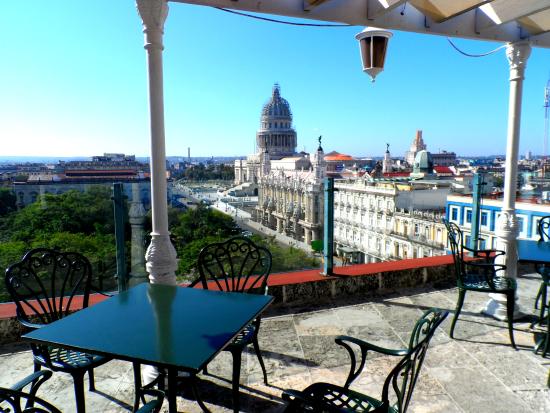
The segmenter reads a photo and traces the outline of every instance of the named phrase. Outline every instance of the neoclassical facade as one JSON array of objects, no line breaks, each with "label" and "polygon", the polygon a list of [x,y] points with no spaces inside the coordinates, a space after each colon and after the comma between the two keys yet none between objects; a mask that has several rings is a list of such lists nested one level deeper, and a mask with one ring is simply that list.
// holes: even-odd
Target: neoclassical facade
[{"label": "neoclassical facade", "polygon": [[439,183],[439,187],[433,181],[423,183],[408,181],[372,180],[360,178],[356,180],[335,182],[334,213],[334,229],[335,251],[340,254],[352,252],[354,261],[366,263],[401,259],[426,257],[445,254],[446,234],[444,225],[441,221],[444,216],[446,197],[449,192],[449,184],[444,182]]},{"label": "neoclassical facade", "polygon": [[310,160],[304,157],[284,158],[289,162],[292,158],[297,164],[308,161],[308,168],[275,168],[261,177],[259,184],[259,196],[255,219],[261,224],[309,245],[314,240],[322,239],[323,227],[323,179],[326,174],[323,149],[319,146],[317,152],[312,155]]},{"label": "neoclassical facade", "polygon": [[276,83],[273,87],[271,97],[263,107],[260,120],[260,127],[256,134],[256,153],[248,156],[246,160],[235,160],[235,185],[239,185],[247,183],[254,184],[258,184],[259,180],[263,173],[261,165],[265,160],[265,154],[269,154],[269,160],[278,160],[288,157],[296,156],[297,136],[292,124],[292,113],[288,101],[280,96],[280,86]]}]

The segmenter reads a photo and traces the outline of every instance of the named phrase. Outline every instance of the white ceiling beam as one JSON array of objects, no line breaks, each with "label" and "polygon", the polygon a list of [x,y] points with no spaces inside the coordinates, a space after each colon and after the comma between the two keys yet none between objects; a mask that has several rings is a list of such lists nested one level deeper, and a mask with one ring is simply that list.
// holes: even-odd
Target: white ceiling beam
[{"label": "white ceiling beam", "polygon": [[491,3],[480,6],[480,11],[484,13],[489,19],[484,21],[484,24],[478,26],[480,30],[510,22],[523,18],[550,8],[550,0],[523,0],[519,2],[507,0],[493,0]]},{"label": "white ceiling beam", "polygon": [[329,0],[303,0],[303,10],[305,11],[309,11],[327,1]]},{"label": "white ceiling beam", "polygon": [[367,8],[367,18],[370,20],[375,19],[399,7],[406,7],[407,0],[366,0]]},{"label": "white ceiling beam", "polygon": [[[207,6],[222,7],[245,11],[332,22],[344,23],[360,26],[373,26],[388,29],[472,39],[503,42],[515,42],[523,39],[529,32],[521,31],[515,21],[489,27],[479,27],[486,17],[476,9],[459,15],[442,23],[433,22],[412,6],[407,5],[403,13],[400,7],[387,8],[384,13],[375,18],[367,17],[367,0],[330,0],[309,11],[303,11],[303,0],[240,0],[236,2],[229,0],[170,0],[176,2]],[[550,48],[550,41],[545,37],[534,46]],[[377,4],[384,0],[370,0],[370,5]],[[521,3],[528,0],[516,0]]]},{"label": "white ceiling beam", "polygon": [[[474,10],[484,4],[485,4],[490,2],[494,0],[481,0],[473,3],[472,2],[470,6],[463,9],[455,12],[445,17],[441,17],[433,20],[439,23],[443,22]],[[418,9],[424,13],[420,6],[422,4],[422,0],[410,0],[410,4]]]}]

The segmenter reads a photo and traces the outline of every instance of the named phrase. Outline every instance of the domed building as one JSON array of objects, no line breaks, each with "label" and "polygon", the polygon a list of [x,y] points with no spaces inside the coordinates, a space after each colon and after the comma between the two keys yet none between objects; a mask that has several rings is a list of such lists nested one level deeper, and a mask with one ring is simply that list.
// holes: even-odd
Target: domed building
[{"label": "domed building", "polygon": [[296,133],[292,126],[292,114],[288,101],[280,96],[280,86],[276,83],[273,88],[271,98],[264,106],[261,113],[260,128],[256,135],[256,146],[259,152],[268,152],[272,160],[280,159],[284,157],[294,156],[296,152],[297,140]]},{"label": "domed building", "polygon": [[293,118],[289,102],[281,96],[280,86],[276,83],[273,87],[271,97],[262,108],[260,119],[260,127],[256,134],[256,152],[245,159],[235,161],[235,183],[234,194],[258,195],[258,203],[252,218],[263,225],[307,244],[322,237],[323,207],[323,180],[326,175],[326,165],[320,137],[317,151],[312,154],[296,152],[297,136],[292,124]]},{"label": "domed building", "polygon": [[[247,183],[252,184],[257,184],[259,179],[262,174],[262,162],[267,163],[272,160],[281,160],[282,158],[300,156],[296,154],[297,139],[297,135],[292,125],[292,113],[288,101],[281,96],[279,83],[275,83],[272,90],[272,96],[262,108],[260,120],[260,127],[256,134],[256,154],[249,155],[246,160],[239,160],[235,161],[235,184],[239,185]],[[248,193],[252,188],[248,185]]]}]

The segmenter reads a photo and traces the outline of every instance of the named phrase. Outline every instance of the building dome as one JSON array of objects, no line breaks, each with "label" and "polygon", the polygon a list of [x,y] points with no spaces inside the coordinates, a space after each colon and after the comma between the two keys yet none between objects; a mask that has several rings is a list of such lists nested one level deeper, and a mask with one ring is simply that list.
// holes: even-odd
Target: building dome
[{"label": "building dome", "polygon": [[413,173],[432,173],[433,167],[433,162],[431,154],[425,150],[421,150],[416,154],[413,167]]},{"label": "building dome", "polygon": [[263,106],[262,113],[262,120],[285,120],[292,121],[292,113],[288,101],[280,96],[280,87],[277,82],[273,87],[271,99]]},{"label": "building dome", "polygon": [[258,152],[268,152],[271,160],[277,160],[284,157],[293,156],[296,152],[297,140],[296,133],[292,126],[292,114],[288,101],[280,96],[280,85],[275,83],[272,90],[272,95],[269,101],[263,106],[260,121],[260,128],[256,135],[256,145]]}]

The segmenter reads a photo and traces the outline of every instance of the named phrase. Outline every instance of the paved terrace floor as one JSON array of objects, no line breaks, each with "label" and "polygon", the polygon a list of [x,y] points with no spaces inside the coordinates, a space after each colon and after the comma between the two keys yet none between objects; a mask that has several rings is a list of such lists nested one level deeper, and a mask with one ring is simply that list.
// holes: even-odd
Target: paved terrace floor
[{"label": "paved terrace floor", "polygon": [[[415,322],[424,309],[433,306],[454,310],[457,293],[455,287],[441,290],[404,290],[385,295],[361,299],[354,297],[353,301],[320,303],[316,308],[297,308],[273,310],[264,317],[260,335],[260,343],[268,371],[270,386],[263,386],[260,367],[254,354],[249,352],[243,359],[241,387],[242,412],[281,412],[284,408],[280,395],[283,388],[301,389],[314,381],[328,381],[343,385],[347,372],[347,352],[334,343],[334,337],[341,334],[352,335],[386,347],[403,347]],[[516,412],[550,412],[550,393],[549,382],[550,359],[532,353],[533,333],[529,328],[529,317],[515,324],[515,335],[520,351],[515,351],[509,344],[506,324],[480,314],[480,310],[488,297],[484,294],[469,292],[452,340],[448,334],[451,317],[446,320],[432,341],[413,399],[412,412]],[[130,363],[114,361],[96,369],[97,393],[85,392],[88,412],[128,412],[133,396],[132,373]],[[213,412],[231,412],[230,388],[231,362],[230,354],[222,353],[210,364],[208,377],[201,375],[200,392]],[[32,372],[31,354],[23,344],[0,346],[0,385],[9,385]],[[354,383],[353,388],[371,395],[380,395],[382,384],[396,359],[372,355],[362,376]],[[39,395],[59,406],[63,412],[74,412],[73,383],[68,375],[57,373],[39,390]],[[537,275],[525,275],[520,278],[519,303],[523,310],[531,311],[539,283]],[[183,412],[200,412],[198,407],[191,399],[185,399],[187,391],[182,387],[177,407]]]}]

